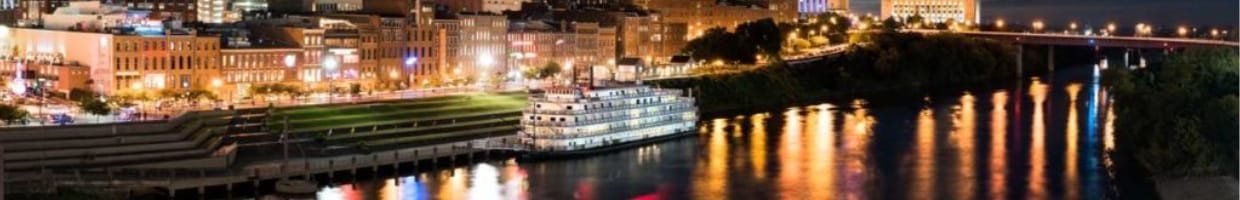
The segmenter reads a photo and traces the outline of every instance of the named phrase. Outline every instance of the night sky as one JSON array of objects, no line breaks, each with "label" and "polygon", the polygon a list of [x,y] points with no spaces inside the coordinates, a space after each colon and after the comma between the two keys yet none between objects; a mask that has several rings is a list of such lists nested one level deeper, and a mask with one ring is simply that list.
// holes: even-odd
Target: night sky
[{"label": "night sky", "polygon": [[[1240,0],[982,0],[982,22],[987,23],[997,18],[1003,18],[1010,24],[1020,23],[1027,24],[1034,19],[1044,19],[1049,26],[1063,26],[1071,21],[1077,21],[1083,25],[1104,26],[1110,20],[1128,28],[1139,22],[1165,26],[1220,26],[1233,27],[1240,23]],[[880,0],[850,0],[854,13],[863,14],[868,13],[879,14]]]}]

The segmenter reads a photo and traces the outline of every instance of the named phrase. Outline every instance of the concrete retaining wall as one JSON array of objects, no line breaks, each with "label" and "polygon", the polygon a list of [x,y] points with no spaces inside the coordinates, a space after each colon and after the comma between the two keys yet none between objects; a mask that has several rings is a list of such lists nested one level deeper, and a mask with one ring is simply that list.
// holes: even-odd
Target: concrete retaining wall
[{"label": "concrete retaining wall", "polygon": [[185,123],[194,119],[210,117],[218,117],[231,115],[234,111],[219,110],[221,111],[202,111],[190,112],[166,121],[162,120],[141,122],[128,122],[109,124],[92,124],[57,126],[31,127],[16,127],[0,128],[0,141],[10,142],[78,138],[101,137],[116,135],[123,135],[144,134],[164,132],[170,131]]}]

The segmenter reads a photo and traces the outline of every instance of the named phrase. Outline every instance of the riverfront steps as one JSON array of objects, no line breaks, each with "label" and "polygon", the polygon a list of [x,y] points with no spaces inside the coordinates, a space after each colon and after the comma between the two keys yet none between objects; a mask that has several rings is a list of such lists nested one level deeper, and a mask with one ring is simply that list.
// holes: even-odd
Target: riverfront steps
[{"label": "riverfront steps", "polygon": [[[511,152],[482,149],[476,141],[462,141],[449,143],[360,154],[315,158],[291,159],[287,162],[277,161],[258,163],[230,170],[147,169],[143,170],[68,170],[11,174],[10,182],[27,187],[44,185],[78,187],[131,188],[156,188],[167,189],[172,196],[181,190],[195,190],[202,191],[209,187],[223,187],[229,191],[238,186],[258,188],[264,182],[293,177],[332,177],[341,172],[355,174],[361,172],[375,173],[381,169],[396,170],[404,168],[433,167],[446,164],[451,165],[496,157],[510,154]],[[24,191],[31,188],[13,188]]]},{"label": "riverfront steps", "polygon": [[[33,131],[17,132],[0,131],[0,137],[17,147],[15,152],[11,146],[5,155],[10,174],[6,181],[9,185],[33,190],[14,189],[8,192],[38,192],[51,186],[95,186],[113,188],[193,188],[186,185],[210,185],[225,179],[229,181],[293,176],[372,165],[384,165],[415,160],[451,160],[499,151],[470,148],[470,140],[516,134],[520,110],[525,104],[525,93],[507,93],[503,94],[480,94],[419,99],[280,108],[227,111],[212,111],[208,114],[175,118],[159,123],[138,123],[147,126],[161,126],[156,128],[118,124],[113,134],[112,125],[89,125],[96,128],[84,129],[77,127],[47,127]],[[282,163],[284,153],[281,135],[288,139],[289,164]],[[288,134],[281,134],[285,117],[289,118]],[[42,160],[80,159],[56,164]],[[192,153],[167,150],[183,149]],[[125,159],[112,159],[118,155]],[[459,144],[454,147],[443,144]]]},{"label": "riverfront steps", "polygon": [[176,160],[203,159],[217,158],[217,165],[225,164],[230,152],[218,152],[219,147],[228,145],[222,142],[222,135],[228,130],[227,123],[235,113],[231,111],[204,111],[190,113],[173,119],[151,122],[81,125],[58,127],[24,127],[0,129],[0,145],[5,146],[4,167],[5,171],[22,171],[46,169],[78,168],[159,163]]}]

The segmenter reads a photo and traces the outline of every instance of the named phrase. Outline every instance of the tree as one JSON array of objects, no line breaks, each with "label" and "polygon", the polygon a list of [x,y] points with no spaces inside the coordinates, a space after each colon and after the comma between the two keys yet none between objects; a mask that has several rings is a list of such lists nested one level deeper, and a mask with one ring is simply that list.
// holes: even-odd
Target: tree
[{"label": "tree", "polygon": [[[905,24],[907,24],[915,26],[923,26],[924,20],[924,19],[920,14],[920,12],[916,12],[914,15],[910,16],[905,19]],[[918,27],[916,28],[920,28],[922,27]]]},{"label": "tree", "polygon": [[883,31],[891,32],[894,31],[899,30],[902,26],[903,28],[903,24],[898,21],[893,17],[888,17],[888,18],[882,21],[881,27]]},{"label": "tree", "polygon": [[0,104],[0,120],[2,120],[8,124],[12,124],[17,121],[21,120],[29,116],[29,112],[26,111],[16,106],[12,105],[4,104]]},{"label": "tree", "polygon": [[751,44],[743,44],[742,48],[750,48],[747,46],[754,46],[759,53],[769,56],[778,56],[782,49],[782,44],[784,40],[784,34],[780,30],[776,23],[771,18],[766,18],[755,21],[744,23],[737,26],[736,33],[742,40]]},{"label": "tree", "polygon": [[539,72],[538,79],[544,79],[552,77],[558,74],[562,71],[562,68],[560,64],[556,62],[550,62],[540,68]]},{"label": "tree", "polygon": [[184,96],[186,100],[200,100],[204,99],[206,100],[215,101],[219,100],[219,97],[214,92],[200,89],[191,89],[193,90],[186,91]]},{"label": "tree", "polygon": [[[730,63],[754,63],[761,47],[751,41],[750,38],[743,37],[739,34],[728,32],[722,28],[714,28],[707,30],[705,34],[690,41],[681,51],[699,61],[705,60],[709,61],[720,60]],[[779,48],[771,47],[766,48],[773,50],[779,50]],[[765,33],[749,33],[756,34],[765,35]]]},{"label": "tree", "polygon": [[1240,90],[1240,57],[1235,49],[1225,48],[1191,48],[1172,56],[1163,65],[1153,65],[1145,69],[1131,70],[1122,67],[1111,68],[1104,72],[1103,83],[1112,91],[1115,102],[1122,102],[1114,105],[1115,114],[1119,117],[1115,120],[1116,134],[1116,154],[1133,157],[1144,168],[1159,176],[1237,175],[1237,130],[1240,125],[1240,106],[1237,97]]},{"label": "tree", "polygon": [[84,99],[95,98],[100,97],[98,96],[100,95],[95,92],[88,90],[81,89],[77,88],[74,88],[70,90],[69,96],[70,100],[77,101],[81,101]]},{"label": "tree", "polygon": [[79,101],[79,106],[83,111],[87,113],[101,116],[110,114],[111,110],[110,106],[108,104],[97,98],[87,98]]}]

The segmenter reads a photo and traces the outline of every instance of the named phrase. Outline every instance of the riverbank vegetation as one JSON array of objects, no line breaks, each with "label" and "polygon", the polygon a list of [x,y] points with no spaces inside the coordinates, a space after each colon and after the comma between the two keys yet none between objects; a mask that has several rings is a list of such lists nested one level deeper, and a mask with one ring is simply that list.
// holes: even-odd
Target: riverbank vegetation
[{"label": "riverbank vegetation", "polygon": [[1164,63],[1143,69],[1130,70],[1122,67],[1113,67],[1104,72],[1103,82],[1113,94],[1115,114],[1116,154],[1120,156],[1131,156],[1143,168],[1155,176],[1172,177],[1225,175],[1235,177],[1237,173],[1238,129],[1240,125],[1240,104],[1237,100],[1240,81],[1240,62],[1235,49],[1225,49],[1204,48],[1186,50],[1168,57]]},{"label": "riverbank vegetation", "polygon": [[701,36],[689,41],[682,51],[696,60],[714,61],[730,63],[740,63],[751,64],[757,62],[759,57],[776,58],[782,50],[784,38],[778,25],[771,18],[739,24],[734,31],[730,32],[722,28],[713,28],[708,30]]},{"label": "riverbank vegetation", "polygon": [[1017,68],[1014,47],[996,41],[970,38],[949,34],[926,35],[891,31],[883,31],[866,37],[869,41],[851,47],[842,54],[814,62],[793,65],[778,63],[740,72],[713,74],[685,79],[654,81],[657,86],[679,88],[693,88],[697,96],[710,97],[697,99],[703,110],[724,110],[756,106],[772,106],[828,97],[834,95],[871,94],[882,92],[920,91],[934,87],[974,83],[1002,78],[1013,78],[1017,76]]}]

